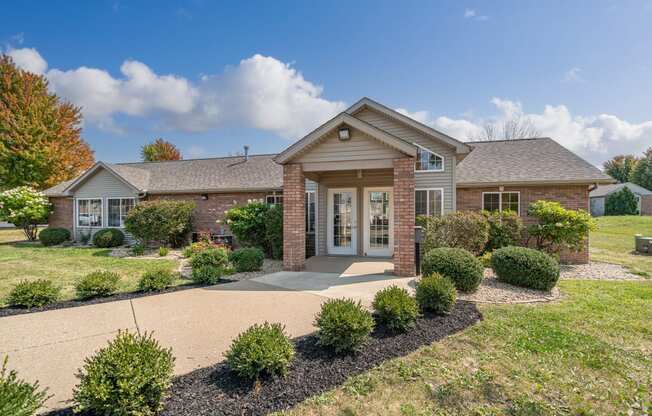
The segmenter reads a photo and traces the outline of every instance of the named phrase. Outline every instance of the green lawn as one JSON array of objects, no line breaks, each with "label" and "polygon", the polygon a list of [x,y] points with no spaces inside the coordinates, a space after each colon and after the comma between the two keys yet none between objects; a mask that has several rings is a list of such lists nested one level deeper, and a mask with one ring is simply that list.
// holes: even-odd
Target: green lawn
[{"label": "green lawn", "polygon": [[652,237],[652,216],[614,216],[610,217],[597,217],[598,229],[590,234],[590,251],[592,260],[620,264],[627,267],[631,272],[647,277],[652,277],[652,255],[639,255],[633,254],[634,248],[634,234],[641,234]]},{"label": "green lawn", "polygon": [[2,243],[20,241],[26,240],[25,234],[22,230],[13,228],[9,229],[2,228],[0,231],[0,244]]},{"label": "green lawn", "polygon": [[283,414],[292,415],[582,415],[648,415],[652,410],[652,282],[562,281],[560,287],[566,296],[563,301],[542,305],[480,306],[485,319],[472,328],[402,358],[390,361],[376,369],[352,378],[342,387],[313,398]]},{"label": "green lawn", "polygon": [[[0,306],[6,306],[5,300],[6,296],[15,284],[22,280],[33,280],[41,278],[50,279],[62,288],[62,296],[64,300],[75,298],[74,284],[79,278],[92,271],[101,269],[116,272],[121,276],[120,287],[121,292],[135,291],[140,277],[146,271],[161,268],[176,269],[178,263],[173,260],[155,260],[123,259],[108,257],[109,249],[83,248],[63,248],[59,247],[51,248],[43,247],[38,243],[18,243],[14,244],[0,244]],[[15,230],[0,230],[0,241],[11,239],[7,236]],[[179,279],[175,284],[182,284],[188,281]]]}]

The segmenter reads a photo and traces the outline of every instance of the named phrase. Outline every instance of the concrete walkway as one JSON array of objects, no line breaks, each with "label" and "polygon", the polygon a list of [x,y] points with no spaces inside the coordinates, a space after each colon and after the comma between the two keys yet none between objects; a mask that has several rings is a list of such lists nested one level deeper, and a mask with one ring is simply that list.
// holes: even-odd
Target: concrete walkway
[{"label": "concrete walkway", "polygon": [[280,272],[249,280],[128,300],[0,318],[0,356],[9,355],[9,367],[18,371],[21,378],[31,381],[37,380],[55,396],[46,403],[49,408],[66,407],[77,382],[75,374],[83,364],[83,360],[105,345],[121,329],[152,332],[164,347],[171,347],[176,358],[175,373],[181,374],[219,362],[234,337],[252,324],[266,321],[283,323],[290,337],[304,335],[314,331],[313,320],[323,300],[333,297],[354,297],[369,305],[376,291],[390,284],[406,286],[411,279],[395,279],[389,276],[368,275],[342,277],[338,274],[306,272]]}]

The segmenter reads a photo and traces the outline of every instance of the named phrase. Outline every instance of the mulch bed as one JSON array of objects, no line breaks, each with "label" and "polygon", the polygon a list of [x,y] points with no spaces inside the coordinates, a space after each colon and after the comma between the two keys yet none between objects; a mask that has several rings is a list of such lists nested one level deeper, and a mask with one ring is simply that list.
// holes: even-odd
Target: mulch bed
[{"label": "mulch bed", "polygon": [[[86,300],[72,300],[59,302],[39,307],[29,309],[25,308],[14,308],[10,307],[0,308],[0,318],[9,316],[47,311],[52,310],[76,307],[132,299],[173,292],[198,288],[213,285],[206,285],[188,284],[184,285],[171,287],[159,291],[141,292],[134,292],[118,293],[110,296],[94,298]],[[235,280],[221,279],[217,284],[231,283]]]},{"label": "mulch bed", "polygon": [[[406,355],[423,346],[465,329],[483,318],[473,302],[458,301],[452,313],[446,316],[425,316],[419,319],[415,328],[403,334],[394,334],[381,327],[375,329],[371,339],[361,351],[352,355],[333,355],[317,345],[315,334],[294,339],[297,354],[286,378],[276,377],[263,380],[258,388],[232,374],[224,362],[189,373],[175,378],[164,409],[160,414],[165,416],[232,415],[262,415],[287,409],[311,397],[322,393],[342,384],[348,377],[365,372],[389,359]],[[48,413],[48,416],[61,416],[73,414],[69,409]]]}]

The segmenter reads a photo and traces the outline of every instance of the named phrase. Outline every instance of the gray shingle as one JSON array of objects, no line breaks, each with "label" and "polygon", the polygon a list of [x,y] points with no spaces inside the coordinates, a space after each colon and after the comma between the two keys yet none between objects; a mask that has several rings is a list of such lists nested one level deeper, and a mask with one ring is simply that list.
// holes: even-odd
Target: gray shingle
[{"label": "gray shingle", "polygon": [[528,139],[498,141],[466,142],[474,148],[457,167],[456,178],[458,185],[474,185],[541,182],[556,183],[593,183],[597,182],[606,183],[613,182],[612,178],[602,172],[597,168],[562,146],[550,138],[534,138]]},{"label": "gray shingle", "polygon": [[634,193],[643,196],[652,195],[652,191],[646,189],[636,184],[629,182],[625,183],[621,183],[602,185],[593,190],[589,194],[591,198],[596,197],[602,197],[619,190],[626,186]]}]

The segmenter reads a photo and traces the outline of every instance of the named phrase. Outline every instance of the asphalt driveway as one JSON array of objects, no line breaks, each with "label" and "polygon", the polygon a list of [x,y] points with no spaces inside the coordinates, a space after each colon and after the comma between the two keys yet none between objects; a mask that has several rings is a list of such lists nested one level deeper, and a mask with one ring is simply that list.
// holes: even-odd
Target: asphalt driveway
[{"label": "asphalt driveway", "polygon": [[297,272],[280,272],[250,280],[121,301],[0,318],[0,356],[9,355],[9,367],[19,371],[20,377],[30,381],[37,380],[54,396],[47,403],[48,408],[60,408],[68,405],[72,390],[77,381],[75,374],[85,358],[106,344],[121,329],[152,332],[164,347],[171,347],[176,358],[175,374],[185,374],[197,368],[211,365],[223,359],[223,354],[235,336],[254,323],[279,322],[285,324],[287,332],[292,338],[314,332],[313,319],[325,299],[333,297],[354,297],[369,305],[376,291],[390,284],[406,285],[410,279],[394,279],[390,276],[373,275],[345,277],[331,273]]}]

